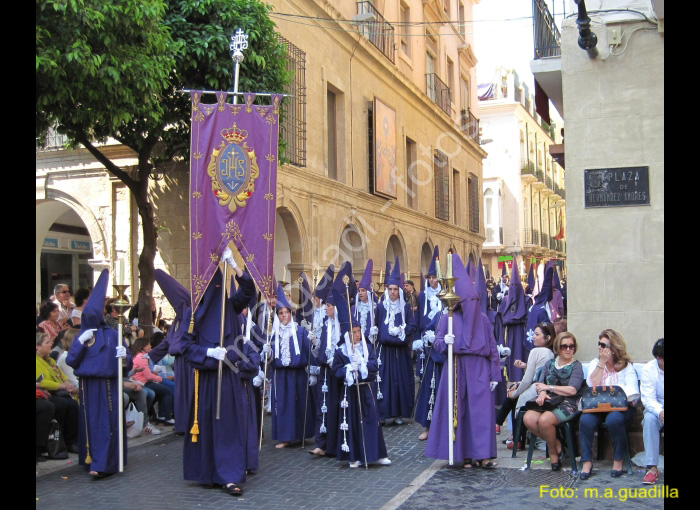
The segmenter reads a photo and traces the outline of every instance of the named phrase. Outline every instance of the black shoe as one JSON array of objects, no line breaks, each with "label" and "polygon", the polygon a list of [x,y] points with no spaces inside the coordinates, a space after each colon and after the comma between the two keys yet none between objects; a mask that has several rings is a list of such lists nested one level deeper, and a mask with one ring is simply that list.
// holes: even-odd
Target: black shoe
[{"label": "black shoe", "polygon": [[79,452],[79,448],[78,450],[77,444],[73,443],[68,445],[67,446],[67,451],[70,453],[78,454]]},{"label": "black shoe", "polygon": [[551,463],[551,467],[552,471],[560,471],[561,469],[561,461],[559,461],[555,463]]},{"label": "black shoe", "polygon": [[584,481],[590,478],[593,470],[592,471],[592,468],[590,472],[580,472],[579,475],[579,479]]},{"label": "black shoe", "polygon": [[624,470],[611,470],[610,472],[610,476],[614,478],[617,478],[622,476],[625,472]]}]

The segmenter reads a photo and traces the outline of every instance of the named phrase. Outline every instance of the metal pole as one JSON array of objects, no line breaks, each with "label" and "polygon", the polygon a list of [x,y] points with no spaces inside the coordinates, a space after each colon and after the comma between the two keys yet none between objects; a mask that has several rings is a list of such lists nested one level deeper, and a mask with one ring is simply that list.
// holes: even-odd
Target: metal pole
[{"label": "metal pole", "polygon": [[[225,315],[226,294],[227,272],[228,263],[224,262],[221,304],[220,333],[220,343],[219,347],[223,348],[224,337]],[[218,368],[217,397],[216,412],[216,420],[220,419],[221,390],[222,384],[222,371],[223,361],[219,359]]]},{"label": "metal pole", "polygon": [[[355,370],[355,382],[357,390],[358,402],[358,407],[360,418],[360,425],[364,458],[365,469],[368,469],[368,464],[367,460],[365,436],[363,421],[362,402],[361,393],[359,387],[360,382],[359,375],[359,368]],[[350,302],[348,284],[349,278],[346,274],[342,279],[342,280],[346,287],[346,295],[348,307],[348,311],[350,326],[351,343],[353,352],[349,355],[354,355],[355,349],[354,338],[352,338],[352,314],[350,310]]]},{"label": "metal pole", "polygon": [[[117,358],[117,367],[118,395],[117,399],[118,405],[118,423],[119,445],[119,472],[124,472],[124,420],[123,397],[123,370],[124,358]],[[116,309],[119,314],[118,339],[118,346],[123,346],[123,313],[132,306],[124,299],[124,291],[130,285],[116,284],[114,286],[118,294],[118,300],[111,304]]]},{"label": "metal pole", "polygon": [[237,104],[238,94],[239,73],[240,65],[244,58],[242,50],[247,49],[248,45],[247,38],[249,37],[239,28],[231,39],[230,49],[233,53],[232,58],[234,62],[234,78],[233,89],[234,95],[233,100],[233,104]]}]

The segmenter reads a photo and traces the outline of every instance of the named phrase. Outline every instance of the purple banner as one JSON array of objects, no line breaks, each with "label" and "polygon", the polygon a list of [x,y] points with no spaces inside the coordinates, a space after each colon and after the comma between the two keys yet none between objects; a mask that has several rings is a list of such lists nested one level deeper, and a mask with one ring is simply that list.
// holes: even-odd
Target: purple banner
[{"label": "purple banner", "polygon": [[244,104],[235,105],[226,103],[227,93],[216,92],[217,104],[201,103],[202,91],[192,91],[190,195],[191,273],[192,309],[196,309],[219,264],[222,253],[230,241],[234,243],[260,291],[267,297],[276,295],[273,286],[273,267],[276,200],[276,185],[278,150],[279,108],[282,95],[272,95],[272,105],[254,105],[255,94],[246,94]]}]

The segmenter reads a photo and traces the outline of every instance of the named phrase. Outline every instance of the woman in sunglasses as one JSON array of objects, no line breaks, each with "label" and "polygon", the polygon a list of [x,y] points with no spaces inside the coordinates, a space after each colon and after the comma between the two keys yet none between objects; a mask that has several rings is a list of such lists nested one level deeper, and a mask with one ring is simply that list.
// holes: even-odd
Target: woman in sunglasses
[{"label": "woman in sunglasses", "polygon": [[639,388],[637,374],[626,351],[625,341],[619,333],[611,329],[606,329],[600,333],[598,342],[599,356],[591,361],[589,365],[587,383],[589,387],[600,386],[620,386],[626,394],[629,406],[626,412],[617,411],[609,412],[584,413],[581,418],[579,432],[581,447],[581,459],[582,463],[580,479],[585,480],[591,476],[592,470],[592,446],[595,430],[601,423],[605,423],[612,439],[614,456],[613,467],[610,473],[612,477],[620,477],[624,472],[622,468],[623,460],[626,447],[626,427],[630,424],[635,412],[635,405],[639,398]]},{"label": "woman in sunglasses", "polygon": [[530,432],[546,441],[550,455],[551,467],[553,471],[561,471],[562,444],[556,437],[556,426],[574,418],[578,413],[578,404],[584,379],[582,366],[579,361],[573,360],[577,349],[577,343],[573,334],[569,332],[563,332],[556,336],[553,346],[553,350],[556,356],[554,360],[549,361],[545,366],[536,385],[537,397],[535,401],[528,402],[526,406],[527,411],[522,420]]}]

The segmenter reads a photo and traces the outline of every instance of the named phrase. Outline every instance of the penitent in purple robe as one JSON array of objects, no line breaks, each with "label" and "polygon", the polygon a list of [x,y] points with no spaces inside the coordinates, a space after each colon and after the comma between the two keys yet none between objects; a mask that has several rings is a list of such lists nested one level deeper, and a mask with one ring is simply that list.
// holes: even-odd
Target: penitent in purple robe
[{"label": "penitent in purple robe", "polygon": [[[116,348],[118,344],[118,332],[105,324],[102,313],[108,280],[108,270],[104,269],[83,311],[81,323],[81,334],[89,329],[96,329],[93,338],[82,344],[77,338],[73,341],[66,359],[68,365],[74,368],[74,373],[79,379],[79,395],[80,399],[78,439],[79,463],[88,471],[95,471],[101,473],[116,473],[119,469],[119,404],[122,391],[118,386],[118,362],[116,356]],[[132,360],[128,348],[124,364],[124,374],[132,368]],[[127,448],[126,425],[123,429],[124,463],[125,467],[127,462]],[[89,452],[91,463],[85,461]]]},{"label": "penitent in purple robe", "polygon": [[[314,426],[315,414],[312,406],[309,406],[306,397],[308,378],[306,370],[310,353],[310,346],[307,330],[303,327],[290,322],[296,330],[299,353],[296,353],[293,338],[290,333],[286,338],[283,332],[284,327],[280,325],[280,332],[281,342],[288,344],[284,348],[280,345],[280,356],[275,358],[271,361],[272,373],[271,399],[272,417],[271,423],[273,440],[284,442],[296,441],[314,435]],[[273,335],[271,342],[271,353],[276,353],[277,335]],[[289,353],[289,359],[285,362],[285,351]],[[304,423],[306,423],[306,430],[304,434]],[[307,413],[306,420],[304,415],[305,409]]]},{"label": "penitent in purple robe", "polygon": [[[500,381],[499,356],[489,320],[480,310],[474,288],[459,257],[453,253],[454,274],[458,279],[455,289],[461,300],[453,315],[453,332],[455,338],[453,349],[455,370],[454,385],[457,390],[457,425],[454,446],[454,460],[459,463],[464,459],[486,459],[496,457],[495,410],[492,393],[490,389],[490,381]],[[448,440],[449,406],[453,405],[453,396],[448,395],[448,362],[443,369],[425,453],[427,457],[448,460]],[[448,330],[448,320],[440,320],[433,349],[447,354],[447,346],[443,340]]]},{"label": "penitent in purple robe", "polygon": [[[257,438],[254,401],[251,379],[257,374],[260,361],[257,351],[243,341],[238,315],[254,295],[255,287],[249,275],[245,274],[236,278],[240,287],[226,302],[224,345],[227,350],[226,358],[229,363],[223,362],[220,409],[220,419],[216,419],[218,368],[219,361],[206,356],[207,348],[219,347],[221,306],[221,273],[217,271],[196,311],[193,333],[186,333],[182,339],[182,354],[192,368],[198,370],[198,379],[193,380],[193,395],[188,397],[187,423],[183,455],[183,466],[184,478],[203,484],[221,484],[245,482],[245,471],[257,465]],[[195,437],[191,432],[196,413],[199,432]]]}]

